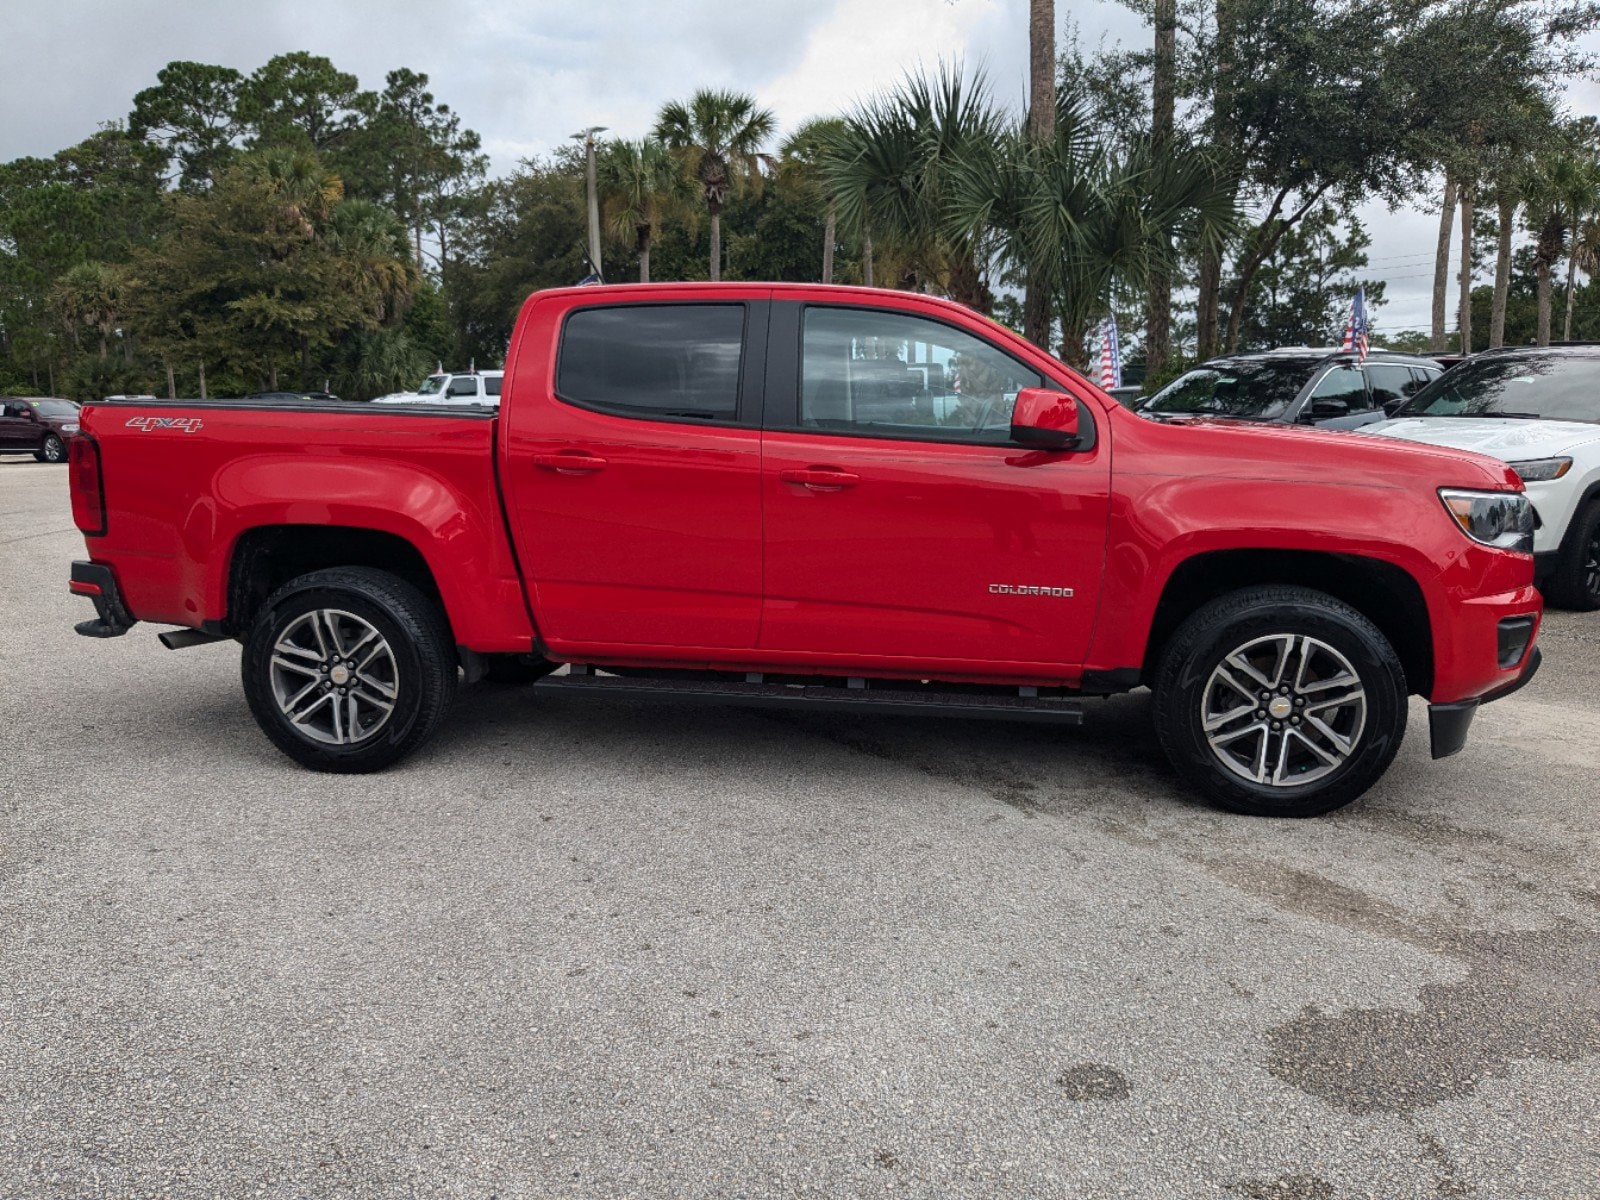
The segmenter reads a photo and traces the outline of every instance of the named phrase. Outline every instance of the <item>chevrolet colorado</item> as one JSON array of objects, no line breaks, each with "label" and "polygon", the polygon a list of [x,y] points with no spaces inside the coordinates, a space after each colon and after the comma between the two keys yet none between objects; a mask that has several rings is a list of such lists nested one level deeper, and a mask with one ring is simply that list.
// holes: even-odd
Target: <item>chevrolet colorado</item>
[{"label": "chevrolet colorado", "polygon": [[185,627],[161,635],[171,648],[224,639],[241,641],[244,695],[264,734],[299,764],[330,772],[375,771],[410,753],[438,727],[461,677],[521,678],[550,693],[1078,723],[1085,698],[1149,685],[1158,739],[1179,774],[1215,802],[1234,811],[1295,817],[1326,812],[1363,794],[1389,767],[1406,729],[1408,693],[1427,697],[1434,757],[1462,749],[1475,708],[1525,683],[1539,664],[1530,507],[1512,470],[1484,456],[1381,439],[1216,420],[1158,422],[1129,411],[1016,334],[953,303],[905,292],[817,286],[698,284],[558,289],[529,297],[514,330],[498,409],[144,400],[88,405],[71,457],[72,502],[90,557],[72,566],[70,587],[97,607],[79,632],[109,638],[141,620]]}]

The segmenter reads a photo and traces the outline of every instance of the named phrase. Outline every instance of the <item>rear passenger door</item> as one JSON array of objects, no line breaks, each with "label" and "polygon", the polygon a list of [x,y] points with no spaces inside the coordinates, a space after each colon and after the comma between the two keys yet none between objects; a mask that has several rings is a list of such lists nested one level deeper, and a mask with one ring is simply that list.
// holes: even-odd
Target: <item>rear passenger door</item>
[{"label": "rear passenger door", "polygon": [[761,558],[759,397],[767,313],[765,298],[597,303],[565,310],[552,300],[547,318],[533,318],[513,351],[502,410],[502,465],[522,569],[534,598],[541,636],[557,651],[626,654],[651,647],[752,648],[756,643],[761,613]]}]

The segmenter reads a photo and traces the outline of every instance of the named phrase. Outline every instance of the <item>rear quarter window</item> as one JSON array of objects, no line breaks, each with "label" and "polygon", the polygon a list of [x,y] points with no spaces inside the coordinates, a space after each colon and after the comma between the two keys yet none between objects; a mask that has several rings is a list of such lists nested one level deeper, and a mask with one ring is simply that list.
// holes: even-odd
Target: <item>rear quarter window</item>
[{"label": "rear quarter window", "polygon": [[629,305],[575,310],[565,319],[558,354],[555,388],[558,399],[583,407],[637,417],[670,420],[734,420],[737,414],[745,309],[743,304],[687,304]]}]

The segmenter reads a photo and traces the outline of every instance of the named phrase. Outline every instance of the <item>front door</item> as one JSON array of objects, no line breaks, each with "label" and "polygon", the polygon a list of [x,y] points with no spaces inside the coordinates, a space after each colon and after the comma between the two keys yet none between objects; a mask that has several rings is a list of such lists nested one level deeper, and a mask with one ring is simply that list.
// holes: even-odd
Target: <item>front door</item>
[{"label": "front door", "polygon": [[1009,442],[1010,411],[1021,386],[1059,386],[991,342],[941,320],[879,309],[774,303],[763,471],[766,565],[762,649],[811,651],[853,658],[903,658],[922,665],[974,663],[972,674],[997,673],[1003,663],[1080,664],[1092,635],[1105,551],[1109,481],[1108,446],[1068,453],[1028,451]]},{"label": "front door", "polygon": [[759,387],[766,309],[764,301],[721,302],[600,304],[568,311],[558,325],[532,321],[503,409],[502,469],[524,577],[535,596],[542,637],[558,653],[654,647],[753,648],[760,620],[761,567]]},{"label": "front door", "polygon": [[0,404],[0,449],[11,450],[35,449],[41,441],[40,428],[33,419],[27,405],[13,401]]}]

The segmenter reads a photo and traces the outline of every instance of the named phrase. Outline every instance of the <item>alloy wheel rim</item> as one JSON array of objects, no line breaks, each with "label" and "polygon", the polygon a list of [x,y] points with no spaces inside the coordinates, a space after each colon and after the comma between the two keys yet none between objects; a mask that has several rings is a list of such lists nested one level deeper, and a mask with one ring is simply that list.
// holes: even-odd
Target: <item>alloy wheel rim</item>
[{"label": "alloy wheel rim", "polygon": [[382,730],[392,716],[399,694],[398,665],[390,644],[370,622],[343,609],[315,609],[294,619],[280,632],[272,649],[269,668],[272,694],[280,712],[300,735],[321,744],[349,746],[368,740]]},{"label": "alloy wheel rim", "polygon": [[1589,541],[1586,547],[1583,571],[1584,584],[1590,598],[1600,599],[1600,529],[1597,529]]},{"label": "alloy wheel rim", "polygon": [[1200,700],[1201,730],[1213,755],[1230,773],[1255,784],[1284,788],[1301,786],[1324,778],[1343,767],[1359,746],[1367,717],[1368,701],[1358,673],[1345,655],[1324,641],[1300,634],[1276,634],[1250,640],[1225,655],[1210,674]]},{"label": "alloy wheel rim", "polygon": [[45,441],[44,452],[47,462],[59,462],[64,458],[63,447],[59,439],[51,438]]}]

